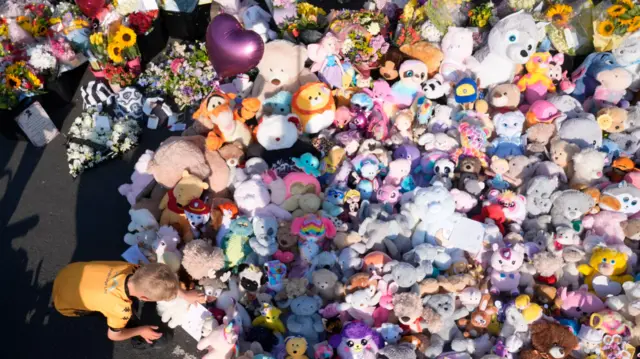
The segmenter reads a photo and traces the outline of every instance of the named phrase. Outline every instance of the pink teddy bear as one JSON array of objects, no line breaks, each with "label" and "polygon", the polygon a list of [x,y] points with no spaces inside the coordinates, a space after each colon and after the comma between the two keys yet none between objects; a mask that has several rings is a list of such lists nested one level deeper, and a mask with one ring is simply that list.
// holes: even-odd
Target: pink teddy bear
[{"label": "pink teddy bear", "polygon": [[609,211],[601,211],[600,213],[588,215],[584,217],[582,223],[585,229],[589,229],[596,235],[604,237],[605,242],[611,245],[624,243],[625,235],[620,223],[627,220],[627,214]]},{"label": "pink teddy bear", "polygon": [[134,167],[135,169],[131,177],[132,184],[124,184],[119,187],[118,190],[120,194],[126,197],[131,206],[135,205],[139,196],[147,189],[154,179],[153,175],[149,174],[147,171],[148,164],[154,154],[154,151],[147,150],[139,159]]},{"label": "pink teddy bear", "polygon": [[562,302],[561,309],[563,314],[569,317],[578,319],[584,316],[588,316],[595,312],[598,312],[606,308],[601,299],[594,294],[589,292],[587,285],[583,285],[578,290],[570,292],[565,287],[559,288],[558,295]]}]

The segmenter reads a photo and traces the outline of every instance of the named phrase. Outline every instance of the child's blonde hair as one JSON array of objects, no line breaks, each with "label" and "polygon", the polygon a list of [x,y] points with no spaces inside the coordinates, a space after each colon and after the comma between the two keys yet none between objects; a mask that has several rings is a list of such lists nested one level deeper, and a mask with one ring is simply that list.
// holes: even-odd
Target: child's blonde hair
[{"label": "child's blonde hair", "polygon": [[172,271],[168,265],[159,263],[152,263],[139,267],[129,279],[138,292],[147,297],[149,301],[166,301],[174,299],[178,293],[179,283],[178,276]]}]

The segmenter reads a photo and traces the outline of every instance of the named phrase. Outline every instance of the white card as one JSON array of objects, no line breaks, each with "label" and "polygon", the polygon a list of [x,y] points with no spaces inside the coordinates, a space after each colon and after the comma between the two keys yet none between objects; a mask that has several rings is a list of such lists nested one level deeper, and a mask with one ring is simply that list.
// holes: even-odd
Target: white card
[{"label": "white card", "polygon": [[150,262],[149,261],[143,253],[142,253],[137,245],[134,245],[129,248],[124,252],[121,255],[127,262],[138,265],[141,264],[147,264]]},{"label": "white card", "polygon": [[150,115],[148,119],[147,126],[147,128],[155,130],[158,127],[159,121],[158,117],[154,115]]},{"label": "white card", "polygon": [[484,225],[482,223],[461,216],[453,218],[454,224],[452,228],[452,232],[446,247],[461,249],[472,254],[478,253],[482,250],[485,231]]},{"label": "white card", "polygon": [[182,327],[183,329],[197,341],[201,340],[203,326],[207,318],[212,316],[211,312],[209,312],[201,303],[196,305],[191,305],[185,319],[186,319]]},{"label": "white card", "polygon": [[186,124],[184,123],[175,123],[170,126],[169,125],[169,130],[173,132],[180,132],[185,130],[186,128]]},{"label": "white card", "polygon": [[94,115],[96,129],[100,129],[105,132],[109,131],[111,129],[109,119],[109,117],[101,115]]},{"label": "white card", "polygon": [[15,120],[34,146],[43,147],[53,140],[59,133],[57,128],[39,102],[36,101],[21,113]]}]

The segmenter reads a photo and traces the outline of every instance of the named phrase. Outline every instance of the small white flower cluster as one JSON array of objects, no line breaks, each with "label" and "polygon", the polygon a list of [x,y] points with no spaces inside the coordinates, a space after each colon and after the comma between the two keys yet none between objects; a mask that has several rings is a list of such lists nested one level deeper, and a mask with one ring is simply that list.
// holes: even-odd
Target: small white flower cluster
[{"label": "small white flower cluster", "polygon": [[120,15],[125,16],[139,10],[139,1],[137,0],[118,0],[116,10]]},{"label": "small white flower cluster", "polygon": [[438,43],[442,40],[443,34],[438,29],[431,21],[427,20],[426,22],[422,24],[421,28],[421,32],[420,34],[423,39],[429,42],[434,42]]},{"label": "small white flower cluster", "polygon": [[[110,129],[106,130],[95,127],[94,112],[83,112],[79,117],[75,119],[69,131],[68,136],[73,140],[68,144],[67,153],[70,174],[74,177],[76,177],[88,168],[91,168],[104,161],[113,158],[130,150],[138,144],[138,136],[142,130],[139,125],[135,120],[123,119],[110,119]],[[77,143],[77,140],[83,140],[95,144],[95,147],[88,144]],[[99,149],[104,147],[104,151]]]},{"label": "small white flower cluster", "polygon": [[53,54],[51,47],[47,44],[40,44],[29,48],[28,53],[29,59],[28,64],[40,72],[44,72],[49,71],[55,69],[57,64],[57,60]]}]

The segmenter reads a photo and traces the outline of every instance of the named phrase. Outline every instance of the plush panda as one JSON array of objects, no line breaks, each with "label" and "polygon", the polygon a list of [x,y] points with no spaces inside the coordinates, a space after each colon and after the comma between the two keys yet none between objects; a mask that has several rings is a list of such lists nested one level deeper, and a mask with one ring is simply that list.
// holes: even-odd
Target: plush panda
[{"label": "plush panda", "polygon": [[248,149],[247,154],[247,158],[251,158],[258,157],[263,158],[270,168],[275,170],[282,177],[296,168],[290,159],[294,157],[299,157],[307,152],[318,158],[321,158],[319,151],[308,141],[298,138],[301,129],[299,119],[294,115],[265,115],[261,119],[256,129],[256,135],[257,143],[251,144]]},{"label": "plush panda", "polygon": [[421,86],[424,93],[427,98],[441,104],[447,104],[447,97],[451,91],[451,86],[446,82],[444,80],[443,76],[437,73],[434,77],[423,82]]}]

